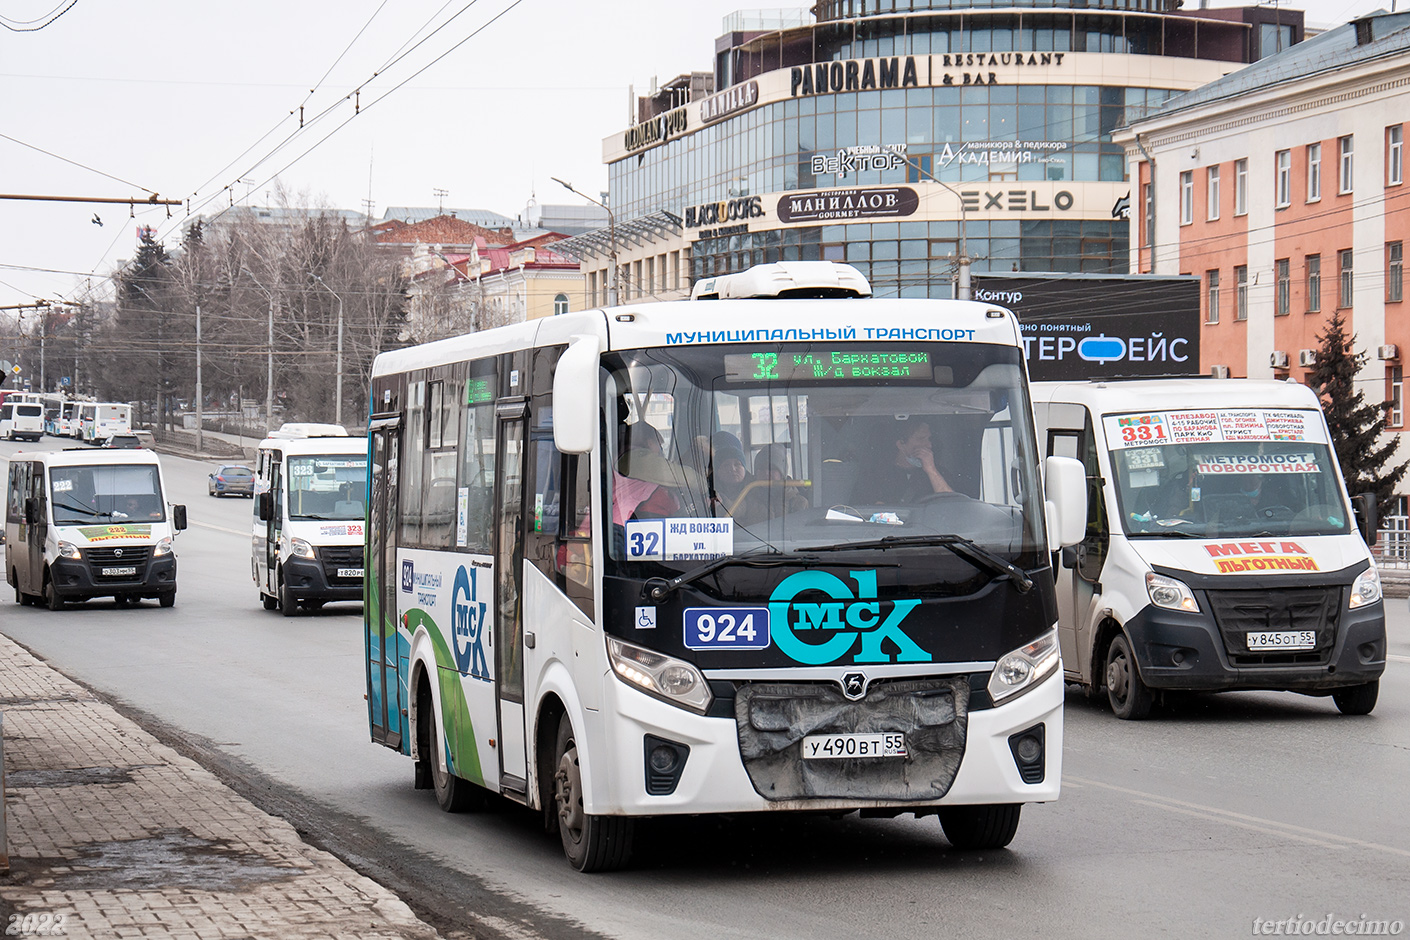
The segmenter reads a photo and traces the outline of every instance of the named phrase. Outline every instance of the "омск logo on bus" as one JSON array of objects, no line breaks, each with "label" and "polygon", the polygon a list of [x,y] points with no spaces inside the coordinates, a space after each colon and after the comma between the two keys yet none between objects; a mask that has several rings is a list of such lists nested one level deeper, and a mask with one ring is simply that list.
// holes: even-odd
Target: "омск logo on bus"
[{"label": "\u043e\u043c\u0441\u043a logo on bus", "polygon": [[[855,593],[847,582],[834,575],[818,571],[798,571],[780,582],[770,596],[769,609],[773,640],[784,654],[797,662],[808,665],[822,665],[836,662],[856,650],[850,661],[856,663],[927,662],[933,658],[911,639],[901,627],[904,620],[921,602],[918,598],[881,602],[877,600],[877,571],[849,571],[849,576],[856,584]],[[816,591],[832,599],[828,601],[793,601],[797,596]],[[882,649],[887,639],[898,651],[894,656]],[[824,631],[827,639],[815,639]]]},{"label": "\u043e\u043c\u0441\u043a logo on bus", "polygon": [[477,580],[478,570],[468,570],[464,565],[457,570],[454,582],[451,607],[451,621],[454,655],[460,672],[478,678],[489,680],[490,676],[483,647],[486,604],[477,600]]}]

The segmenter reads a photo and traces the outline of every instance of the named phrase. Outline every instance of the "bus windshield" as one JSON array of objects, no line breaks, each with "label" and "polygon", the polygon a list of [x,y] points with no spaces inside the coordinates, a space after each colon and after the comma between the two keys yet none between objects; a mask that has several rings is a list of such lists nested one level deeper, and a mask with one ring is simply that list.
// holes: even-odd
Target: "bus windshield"
[{"label": "bus windshield", "polygon": [[980,344],[836,344],[697,347],[635,350],[605,355],[607,426],[606,505],[612,509],[608,557],[623,563],[644,562],[680,572],[712,559],[751,553],[796,553],[900,537],[916,551],[935,552],[922,538],[960,536],[1014,564],[1037,564],[1043,550],[1029,408],[1020,354],[1014,347]]},{"label": "bus windshield", "polygon": [[[1123,526],[1128,536],[1182,538],[1339,535],[1350,532],[1351,518],[1342,496],[1336,460],[1322,433],[1320,418],[1297,412],[1230,411],[1221,412],[1107,416],[1109,438],[1114,444],[1111,456]],[[1151,443],[1163,439],[1180,443]]]},{"label": "bus windshield", "polygon": [[55,525],[80,525],[121,521],[160,522],[165,520],[165,508],[156,465],[105,465],[54,467],[50,472],[53,517]]},{"label": "bus windshield", "polygon": [[365,519],[365,489],[367,457],[355,455],[311,455],[307,456],[289,456],[288,461],[288,503],[290,519],[300,519],[349,521]]}]

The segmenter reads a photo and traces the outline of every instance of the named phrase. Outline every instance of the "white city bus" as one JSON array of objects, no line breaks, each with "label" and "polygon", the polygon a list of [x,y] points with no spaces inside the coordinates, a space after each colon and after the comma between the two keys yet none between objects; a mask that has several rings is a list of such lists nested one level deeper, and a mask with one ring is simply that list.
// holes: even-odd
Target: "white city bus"
[{"label": "white city bus", "polygon": [[0,438],[7,440],[24,440],[37,441],[41,439],[44,427],[43,406],[39,401],[10,396],[0,406]]},{"label": "white city bus", "polygon": [[1013,839],[1022,805],[1059,796],[1063,696],[1050,551],[1080,539],[1086,510],[1081,464],[1058,456],[1047,461],[1045,502],[1018,329],[1011,313],[982,303],[872,299],[865,278],[847,265],[815,262],[768,265],[698,284],[696,300],[577,312],[382,354],[373,368],[366,627],[371,738],[414,758],[416,786],[433,789],[442,809],[464,809],[490,790],[556,819],[566,856],[578,871],[614,869],[628,861],[638,817],[773,810],[935,815],[957,848],[998,848]]},{"label": "white city bus", "polygon": [[99,403],[85,402],[80,404],[76,412],[77,419],[73,428],[74,437],[85,442],[96,444],[105,442],[114,435],[132,433],[131,421],[132,405],[120,403]]},{"label": "white city bus", "polygon": [[252,538],[252,572],[265,610],[278,609],[290,617],[333,601],[360,601],[363,596],[363,557],[368,444],[364,438],[350,437],[342,426],[322,424],[284,424],[258,445]]}]

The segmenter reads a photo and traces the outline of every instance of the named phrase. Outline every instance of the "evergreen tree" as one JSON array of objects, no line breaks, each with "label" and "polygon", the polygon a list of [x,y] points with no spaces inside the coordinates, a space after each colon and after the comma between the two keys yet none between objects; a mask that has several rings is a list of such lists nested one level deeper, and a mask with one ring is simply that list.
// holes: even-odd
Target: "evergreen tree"
[{"label": "evergreen tree", "polygon": [[1354,351],[1355,335],[1348,336],[1345,321],[1337,310],[1318,339],[1321,343],[1309,384],[1319,396],[1348,492],[1352,495],[1368,492],[1375,494],[1380,515],[1388,509],[1396,486],[1406,474],[1410,461],[1386,467],[1398,449],[1399,437],[1394,434],[1381,438],[1386,426],[1388,402],[1366,403],[1364,393],[1355,389],[1355,377],[1367,359],[1367,353]]}]

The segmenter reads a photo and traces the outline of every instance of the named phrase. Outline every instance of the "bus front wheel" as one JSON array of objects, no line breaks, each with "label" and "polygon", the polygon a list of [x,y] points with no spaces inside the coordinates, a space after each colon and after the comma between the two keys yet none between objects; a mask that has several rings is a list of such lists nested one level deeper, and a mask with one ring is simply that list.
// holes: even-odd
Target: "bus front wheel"
[{"label": "bus front wheel", "polygon": [[1116,717],[1125,720],[1144,720],[1150,713],[1153,702],[1153,695],[1140,676],[1137,664],[1128,641],[1123,633],[1113,638],[1106,657],[1106,685],[1109,702]]},{"label": "bus front wheel", "polygon": [[1375,706],[1378,698],[1379,680],[1374,680],[1370,682],[1333,691],[1333,700],[1340,712],[1345,715],[1366,715],[1371,713]]},{"label": "bus front wheel", "polygon": [[1020,819],[1022,804],[992,804],[981,805],[946,807],[939,809],[938,816],[945,836],[955,849],[968,850],[1000,849],[1009,845],[1016,833]]},{"label": "bus front wheel", "polygon": [[558,827],[565,855],[574,869],[584,873],[616,870],[626,865],[630,858],[634,834],[634,821],[630,818],[591,815],[585,812],[578,748],[569,717],[565,714],[560,720],[556,749],[559,759],[554,779],[554,800],[558,818]]},{"label": "bus front wheel", "polygon": [[439,727],[428,687],[423,685],[419,693],[418,718],[418,742],[421,758],[428,764],[433,789],[439,806],[444,812],[457,813],[482,807],[484,800],[480,789],[470,782],[454,775],[450,770],[441,768],[442,747]]}]

